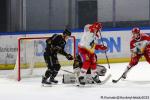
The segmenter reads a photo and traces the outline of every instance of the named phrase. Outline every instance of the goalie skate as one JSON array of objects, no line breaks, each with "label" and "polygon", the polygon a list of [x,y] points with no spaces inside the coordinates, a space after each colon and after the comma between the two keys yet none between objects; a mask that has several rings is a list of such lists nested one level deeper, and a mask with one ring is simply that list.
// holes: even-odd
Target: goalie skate
[{"label": "goalie skate", "polygon": [[102,83],[97,83],[95,82],[91,84],[87,84],[83,85],[79,84],[76,84],[77,87],[89,87],[102,85],[109,81],[109,80],[111,76],[111,74],[108,74],[105,79],[100,82]]}]

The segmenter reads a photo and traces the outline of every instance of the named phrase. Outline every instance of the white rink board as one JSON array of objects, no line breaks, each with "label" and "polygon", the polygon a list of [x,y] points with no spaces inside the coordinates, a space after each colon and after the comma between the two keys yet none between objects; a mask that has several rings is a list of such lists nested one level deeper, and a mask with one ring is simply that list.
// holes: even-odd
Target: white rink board
[{"label": "white rink board", "polygon": [[[102,31],[103,40],[105,44],[107,44],[109,48],[107,52],[109,58],[128,58],[130,56],[129,43],[131,36],[131,32],[130,30],[120,31],[115,30],[117,31],[112,30],[114,31]],[[50,36],[53,34],[47,33],[42,33],[41,31],[41,35],[38,31],[38,34],[34,34],[20,35],[1,35],[0,38],[0,64],[15,64],[17,53],[17,38],[22,37],[33,37]],[[82,36],[83,32],[73,32],[73,34],[72,35],[76,37],[76,47],[79,41]],[[103,54],[99,51],[97,51],[98,58],[105,58],[105,55]],[[41,50],[39,50],[40,55],[36,57],[40,57],[43,56],[41,51],[44,51],[44,45],[40,45],[42,46]],[[146,33],[150,33],[150,30],[141,30],[141,31]],[[9,43],[8,41],[9,39]],[[43,42],[42,44],[44,44]],[[76,48],[77,50],[77,47]]]}]

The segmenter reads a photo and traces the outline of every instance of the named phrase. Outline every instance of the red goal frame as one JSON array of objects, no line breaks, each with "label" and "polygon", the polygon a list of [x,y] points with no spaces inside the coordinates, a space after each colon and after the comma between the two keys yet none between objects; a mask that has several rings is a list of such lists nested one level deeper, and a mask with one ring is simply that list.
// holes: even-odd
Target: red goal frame
[{"label": "red goal frame", "polygon": [[[20,61],[21,63],[21,56],[20,58],[21,54],[20,52],[21,50],[21,41],[24,40],[38,39],[46,39],[50,37],[20,37],[22,38],[18,38],[18,56],[17,54],[18,58],[18,63],[17,61],[18,65],[18,73],[17,80],[20,81],[21,79],[21,66],[19,65],[21,65]],[[73,55],[75,58],[76,54],[76,41],[75,36],[72,36],[68,37],[73,39],[73,50],[74,48]]]}]

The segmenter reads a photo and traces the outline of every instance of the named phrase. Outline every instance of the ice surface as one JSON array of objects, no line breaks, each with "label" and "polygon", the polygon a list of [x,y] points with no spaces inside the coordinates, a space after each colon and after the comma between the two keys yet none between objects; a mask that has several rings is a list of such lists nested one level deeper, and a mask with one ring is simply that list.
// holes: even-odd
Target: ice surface
[{"label": "ice surface", "polygon": [[[136,66],[130,71],[126,80],[121,80],[117,83],[111,83],[112,79],[117,79],[123,72],[128,64],[129,63],[120,63],[110,64],[111,68],[110,72],[112,75],[111,79],[106,83],[102,85],[96,85],[85,87],[77,87],[73,85],[69,84],[70,85],[62,84],[61,83],[62,77],[60,76],[55,79],[59,79],[59,84],[51,87],[42,87],[41,84],[41,77],[27,78],[22,79],[20,82],[18,82],[14,80],[3,77],[0,78],[0,100],[108,100],[100,98],[103,96],[108,96],[106,97],[113,96],[150,96],[150,65],[146,62],[141,62]],[[3,71],[0,71],[0,75],[5,74]],[[107,99],[110,100],[118,100],[116,99]],[[107,65],[103,65],[106,66],[107,68]],[[133,99],[136,100],[138,99]]]}]

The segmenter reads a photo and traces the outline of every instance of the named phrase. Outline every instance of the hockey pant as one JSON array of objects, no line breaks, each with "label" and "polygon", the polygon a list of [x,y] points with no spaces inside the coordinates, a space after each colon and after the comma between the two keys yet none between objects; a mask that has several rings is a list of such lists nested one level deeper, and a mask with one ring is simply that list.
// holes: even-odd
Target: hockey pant
[{"label": "hockey pant", "polygon": [[84,76],[89,68],[91,68],[92,75],[95,76],[96,74],[96,58],[95,53],[92,53],[92,54],[86,50],[87,49],[81,48],[79,46],[79,53],[81,57],[83,64],[81,70],[80,76]]},{"label": "hockey pant", "polygon": [[146,48],[143,54],[136,54],[135,56],[131,56],[131,60],[129,64],[130,67],[132,67],[138,64],[140,58],[143,56],[145,57],[147,62],[150,64],[150,47],[149,46],[147,47]]},{"label": "hockey pant", "polygon": [[[67,84],[73,84],[77,82],[78,84],[77,80],[78,80],[75,74],[64,74],[63,77],[62,83]],[[94,83],[93,79],[91,75],[92,74],[86,74],[85,79],[86,84],[90,84]]]},{"label": "hockey pant", "polygon": [[44,53],[44,59],[46,63],[48,69],[46,70],[45,75],[46,78],[54,79],[57,75],[59,70],[60,70],[60,66],[61,67],[58,60],[56,52],[55,54],[51,54],[51,55],[46,53],[45,51]]}]

